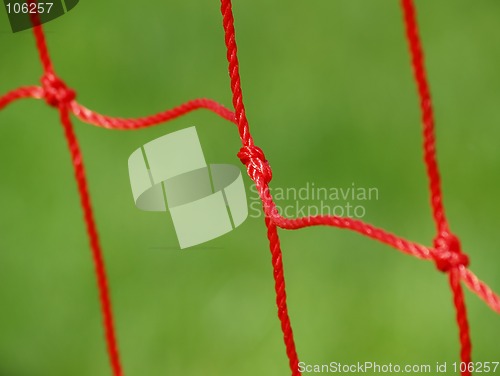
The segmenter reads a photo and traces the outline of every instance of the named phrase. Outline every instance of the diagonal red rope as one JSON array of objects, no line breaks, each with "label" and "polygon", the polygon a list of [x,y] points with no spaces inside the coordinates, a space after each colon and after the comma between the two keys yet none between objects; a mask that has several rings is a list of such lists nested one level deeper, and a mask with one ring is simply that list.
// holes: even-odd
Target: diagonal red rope
[{"label": "diagonal red rope", "polygon": [[[91,205],[83,164],[83,159],[69,115],[70,111],[84,122],[111,129],[133,130],[151,126],[171,120],[201,108],[207,109],[227,120],[236,123],[243,144],[238,156],[246,166],[249,176],[255,183],[263,203],[274,272],[276,299],[286,350],[293,376],[300,375],[296,350],[287,306],[283,262],[277,227],[293,230],[311,226],[325,225],[350,230],[391,246],[402,252],[421,259],[434,261],[438,270],[447,273],[453,296],[461,346],[461,360],[468,363],[471,358],[471,344],[462,281],[494,311],[500,314],[500,297],[468,269],[469,259],[461,250],[459,239],[450,232],[444,209],[439,170],[437,162],[434,118],[429,86],[426,75],[423,54],[416,17],[416,11],[412,0],[401,0],[412,63],[421,104],[424,142],[424,160],[427,168],[433,214],[438,232],[433,247],[426,247],[397,236],[384,230],[358,220],[333,216],[318,216],[299,218],[285,218],[279,215],[269,190],[269,183],[272,178],[272,170],[262,150],[254,144],[244,107],[231,0],[221,0],[221,6],[233,100],[234,113],[211,99],[196,99],[158,114],[135,119],[118,118],[102,115],[88,109],[76,102],[76,93],[57,76],[53,68],[42,27],[34,27],[35,39],[43,69],[42,86],[21,87],[0,97],[0,111],[18,99],[29,98],[44,99],[49,105],[58,109],[71,155],[94,262],[108,353],[114,376],[123,376],[115,333],[110,295],[104,260]],[[36,25],[38,15],[34,14],[32,18]],[[464,376],[471,373],[465,370]]]}]

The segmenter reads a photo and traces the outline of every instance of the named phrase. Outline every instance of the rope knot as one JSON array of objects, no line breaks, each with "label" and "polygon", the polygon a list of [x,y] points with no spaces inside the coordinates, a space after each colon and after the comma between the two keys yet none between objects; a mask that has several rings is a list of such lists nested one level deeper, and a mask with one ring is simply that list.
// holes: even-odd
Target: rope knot
[{"label": "rope knot", "polygon": [[41,81],[44,92],[44,97],[46,101],[50,106],[58,108],[58,107],[67,105],[76,98],[76,93],[66,85],[64,81],[63,81],[53,73],[49,72],[43,76]]},{"label": "rope knot", "polygon": [[437,237],[434,242],[435,250],[434,259],[437,269],[444,273],[446,273],[455,268],[462,266],[468,267],[470,262],[468,255],[464,253],[462,253],[460,241],[455,235],[448,233]]},{"label": "rope knot", "polygon": [[255,182],[260,181],[267,185],[271,181],[272,177],[272,171],[270,166],[262,150],[258,147],[254,145],[247,145],[242,147],[237,155],[240,160],[247,168],[247,172],[251,179]]}]

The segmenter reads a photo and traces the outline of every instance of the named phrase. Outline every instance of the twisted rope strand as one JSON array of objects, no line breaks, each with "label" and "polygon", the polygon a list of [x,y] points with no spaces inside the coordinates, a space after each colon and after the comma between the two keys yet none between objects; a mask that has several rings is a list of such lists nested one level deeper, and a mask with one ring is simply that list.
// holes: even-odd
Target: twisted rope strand
[{"label": "twisted rope strand", "polygon": [[427,78],[424,60],[424,55],[422,45],[420,39],[415,7],[412,0],[401,0],[403,11],[407,38],[412,59],[412,66],[414,73],[415,82],[417,86],[420,99],[420,104],[422,116],[424,145],[423,143],[425,165],[429,181],[429,185],[431,196],[431,204],[438,233],[449,232],[442,197],[441,185],[439,169],[437,161],[436,152],[435,121],[429,85]]},{"label": "twisted rope strand", "polygon": [[273,275],[275,282],[276,302],[278,309],[278,315],[281,325],[287,356],[289,360],[289,365],[292,372],[292,376],[300,376],[298,355],[296,351],[294,338],[288,311],[286,290],[284,274],[283,257],[281,249],[280,241],[276,226],[269,217],[265,219],[272,258],[272,263],[274,271]]},{"label": "twisted rope strand", "polygon": [[[36,45],[42,67],[44,74],[53,73],[54,71],[51,58],[48,49],[44,32],[41,23],[38,11],[33,12],[29,12],[29,16],[33,27],[33,31]],[[31,9],[31,4],[37,5],[39,0],[26,0]],[[38,9],[37,7],[34,8]]]},{"label": "twisted rope strand", "polygon": [[108,353],[114,376],[123,376],[115,331],[111,300],[105,264],[92,208],[88,186],[83,163],[83,158],[69,115],[68,108],[62,105],[59,109],[61,122],[64,128],[65,135],[72,159],[75,177],[77,184],[81,202],[84,213],[84,217],[91,248],[92,254],[99,291],[99,295],[101,306]]},{"label": "twisted rope strand", "polygon": [[24,87],[21,87],[17,89],[11,91],[0,97],[0,110],[2,110],[12,103],[16,101],[21,99],[32,98],[39,99],[43,98],[44,93],[42,88],[37,86],[28,86]]},{"label": "twisted rope strand", "polygon": [[[431,197],[431,203],[437,234],[434,241],[435,249],[433,256],[438,270],[449,274],[449,281],[456,313],[461,348],[460,355],[462,362],[468,364],[471,360],[471,354],[472,348],[470,336],[470,329],[467,316],[467,312],[458,268],[466,268],[469,264],[469,257],[462,253],[459,238],[450,232],[448,222],[446,218],[442,195],[439,166],[437,160],[435,122],[430,90],[425,67],[424,56],[417,20],[416,11],[413,0],[401,0],[407,39],[411,56],[415,82],[419,93],[423,127],[424,151],[424,160],[427,172]],[[467,366],[467,370],[461,372],[462,376],[470,376]]]},{"label": "twisted rope strand", "polygon": [[461,280],[466,284],[469,289],[481,299],[496,313],[500,314],[500,296],[494,293],[490,287],[485,283],[478,278],[473,272],[466,268],[459,268]]},{"label": "twisted rope strand", "polygon": [[[472,361],[471,356],[472,346],[470,334],[470,329],[467,316],[467,312],[464,294],[460,279],[460,272],[459,268],[465,268],[462,266],[458,268],[455,268],[448,273],[450,287],[453,292],[453,301],[456,308],[456,320],[459,330],[459,338],[461,350],[460,355],[462,362],[468,364]],[[468,367],[460,373],[464,376],[470,376],[471,374]]]},{"label": "twisted rope strand", "polygon": [[177,118],[199,109],[206,109],[218,115],[222,118],[234,123],[235,119],[234,113],[222,105],[210,99],[202,98],[189,101],[181,105],[157,114],[149,116],[134,119],[130,118],[126,118],[112,117],[99,114],[75,102],[71,102],[71,110],[80,120],[93,125],[110,129],[127,130],[136,130],[156,125],[173,120]]},{"label": "twisted rope strand", "polygon": [[[237,51],[232,4],[230,0],[221,0],[221,11],[223,18],[223,26],[227,51],[228,67],[236,121],[243,147],[237,155],[246,166],[249,175],[256,184],[258,191],[268,191],[268,185],[272,177],[272,170],[262,150],[254,145],[244,107]],[[268,232],[274,272],[275,288],[278,313],[290,368],[293,376],[300,376],[299,361],[294,340],[293,332],[287,308],[287,299],[282,258],[282,254],[279,237],[275,223],[266,216],[265,222]],[[264,209],[267,204],[263,201]]]},{"label": "twisted rope strand", "polygon": [[253,145],[253,139],[250,133],[248,121],[246,115],[241,86],[241,80],[239,72],[239,62],[237,52],[237,46],[235,36],[234,18],[232,10],[232,5],[231,1],[225,0],[221,0],[221,11],[223,18],[223,26],[225,34],[225,42],[227,50],[227,56],[231,90],[233,94],[233,104],[235,111],[236,124],[237,124],[243,146],[249,146]]}]

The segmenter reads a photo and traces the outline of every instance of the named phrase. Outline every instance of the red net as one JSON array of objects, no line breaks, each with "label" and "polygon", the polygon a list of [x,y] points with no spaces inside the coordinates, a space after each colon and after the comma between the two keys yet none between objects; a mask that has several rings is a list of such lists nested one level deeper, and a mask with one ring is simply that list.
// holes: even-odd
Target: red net
[{"label": "red net", "polygon": [[[455,308],[461,348],[461,361],[471,362],[471,342],[462,282],[494,311],[500,314],[500,298],[468,268],[469,258],[461,249],[459,238],[450,230],[443,203],[439,170],[436,155],[436,142],[433,109],[413,0],[401,0],[407,38],[411,55],[415,81],[418,89],[422,116],[424,145],[424,157],[429,183],[431,203],[436,230],[433,246],[424,246],[397,236],[384,230],[358,220],[336,216],[315,216],[299,218],[285,218],[279,214],[269,190],[269,184],[272,178],[272,170],[262,150],[255,144],[251,134],[243,100],[231,0],[220,0],[233,100],[234,112],[211,99],[196,99],[164,112],[146,117],[133,119],[112,117],[99,114],[84,107],[76,101],[76,92],[68,87],[55,73],[41,25],[33,28],[40,59],[43,67],[42,85],[17,88],[0,98],[0,110],[19,99],[28,98],[44,99],[48,104],[58,110],[72,160],[95,268],[108,352],[113,376],[124,375],[121,363],[114,326],[110,293],[102,251],[92,209],[83,162],[83,157],[73,128],[70,113],[86,123],[110,129],[135,130],[166,122],[201,108],[207,109],[236,124],[242,144],[238,155],[256,186],[263,204],[274,273],[277,308],[292,375],[300,375],[298,357],[287,307],[284,273],[278,228],[292,230],[321,225],[351,230],[391,246],[402,252],[424,260],[433,261],[439,271],[447,274]],[[462,375],[470,375],[471,371],[465,370]]]}]

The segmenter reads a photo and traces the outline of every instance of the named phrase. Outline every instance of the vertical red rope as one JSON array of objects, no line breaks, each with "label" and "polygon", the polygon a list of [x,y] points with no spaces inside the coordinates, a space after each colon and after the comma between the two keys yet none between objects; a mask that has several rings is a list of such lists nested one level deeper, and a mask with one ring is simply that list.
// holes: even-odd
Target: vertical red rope
[{"label": "vertical red rope", "polygon": [[[75,92],[67,87],[64,82],[57,77],[53,68],[44,33],[41,25],[32,27],[34,34],[37,48],[44,72],[42,79],[43,96],[49,105],[58,109],[71,156],[83,213],[91,248],[99,294],[100,303],[108,355],[114,376],[123,376],[115,331],[110,293],[104,259],[94,217],[83,163],[83,159],[73,127],[69,116],[70,108],[75,96]],[[38,14],[34,12],[31,16],[32,24],[39,24]],[[30,4],[37,1],[29,0]]]},{"label": "vertical red rope", "polygon": [[[467,317],[467,312],[464,294],[460,279],[460,269],[465,268],[461,266],[450,271],[449,276],[449,283],[453,293],[454,304],[456,308],[456,321],[459,328],[459,337],[461,348],[461,361],[468,364],[472,361],[471,354],[472,350],[472,346],[470,334],[470,329]],[[461,375],[467,376],[471,375],[467,368]]]},{"label": "vertical red rope", "polygon": [[[221,0],[221,11],[223,18],[223,25],[227,50],[228,67],[236,121],[243,147],[238,155],[247,168],[249,175],[255,183],[259,191],[263,192],[268,190],[268,184],[272,177],[272,172],[262,150],[255,146],[251,135],[243,101],[243,96],[242,92],[234,24],[234,19],[231,0]],[[281,325],[288,359],[293,376],[301,375],[298,366],[299,362],[287,306],[287,300],[281,249],[276,224],[266,214],[266,222],[274,272],[276,299],[278,310],[278,315]]]},{"label": "vertical red rope", "polygon": [[229,65],[229,73],[231,89],[233,94],[233,104],[235,111],[235,115],[236,121],[242,142],[245,146],[253,145],[253,140],[249,130],[249,126],[243,101],[243,98],[241,86],[241,80],[239,70],[239,64],[237,52],[237,46],[235,36],[234,19],[231,0],[221,0],[221,10],[223,17],[223,26],[225,33],[225,41],[227,49],[227,58]]},{"label": "vertical red rope", "polygon": [[37,49],[44,73],[53,72],[53,68],[52,63],[46,42],[45,36],[41,25],[33,28],[33,31],[35,38]]},{"label": "vertical red rope", "polygon": [[[37,49],[44,73],[53,72],[53,68],[52,63],[46,42],[45,36],[42,28],[40,18],[37,12],[31,13],[30,11],[29,15],[31,22],[33,26],[33,32],[35,37],[36,45]],[[38,4],[38,0],[27,0],[28,5],[34,4]]]},{"label": "vertical red rope", "polygon": [[[458,327],[461,350],[460,354],[462,362],[470,363],[472,348],[469,325],[463,291],[460,280],[460,270],[468,265],[468,258],[461,252],[460,243],[457,237],[450,232],[444,209],[439,168],[436,153],[436,144],[435,123],[430,90],[425,67],[424,56],[417,20],[416,9],[412,0],[401,0],[406,29],[406,33],[412,60],[415,81],[418,89],[422,117],[424,145],[424,159],[427,171],[431,196],[431,202],[437,233],[434,243],[436,247],[435,259],[438,269],[449,274],[449,283],[452,291]],[[467,376],[471,373],[467,370],[462,372],[462,376]]]},{"label": "vertical red rope", "polygon": [[412,58],[412,65],[420,99],[420,104],[422,116],[424,143],[424,158],[428,176],[431,195],[431,202],[434,218],[438,233],[449,232],[442,196],[441,183],[440,175],[436,155],[436,145],[434,113],[424,60],[424,55],[420,39],[418,26],[416,16],[416,10],[412,0],[402,0],[401,2],[404,12],[406,31]]},{"label": "vertical red rope", "polygon": [[272,262],[274,270],[275,289],[276,295],[276,301],[278,309],[278,315],[283,333],[287,356],[289,360],[289,365],[292,372],[292,376],[300,376],[298,355],[297,354],[290,319],[288,314],[287,299],[285,284],[284,271],[281,247],[276,225],[272,221],[270,218],[266,217],[265,221],[268,230],[267,235],[269,240],[272,257]]},{"label": "vertical red rope", "polygon": [[99,295],[102,311],[104,327],[109,356],[114,376],[123,376],[118,349],[114,326],[110,295],[104,260],[101,248],[90,199],[87,181],[84,168],[82,155],[79,146],[69,115],[67,107],[61,106],[59,109],[61,122],[64,128],[65,135],[69,149],[71,154],[75,177],[77,183],[86,226],[91,248],[99,290]]}]

